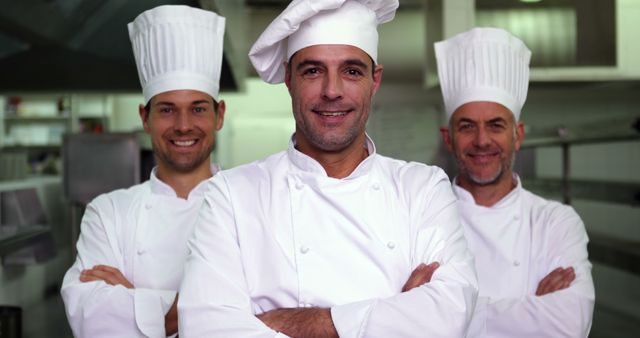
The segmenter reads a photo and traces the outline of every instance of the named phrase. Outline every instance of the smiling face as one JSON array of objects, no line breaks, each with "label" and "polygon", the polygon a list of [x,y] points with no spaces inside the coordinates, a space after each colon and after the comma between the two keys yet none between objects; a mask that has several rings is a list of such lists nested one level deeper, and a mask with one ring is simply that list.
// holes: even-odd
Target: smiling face
[{"label": "smiling face", "polygon": [[498,103],[490,102],[470,102],[459,107],[451,117],[449,129],[443,127],[442,132],[445,143],[456,159],[459,173],[458,182],[462,187],[495,185],[506,182],[511,185],[513,163],[516,153],[519,149],[524,136],[524,129],[521,123],[516,124],[513,114],[506,108]]},{"label": "smiling face", "polygon": [[200,169],[209,170],[209,160],[211,152],[215,148],[216,132],[222,128],[225,108],[224,101],[220,102],[216,113],[214,101],[210,95],[202,92],[191,90],[178,90],[161,93],[151,98],[148,113],[141,105],[140,114],[145,131],[150,135],[155,155],[159,169],[166,173],[189,173]]},{"label": "smiling face", "polygon": [[382,67],[378,65],[374,70],[372,61],[368,54],[356,47],[345,45],[316,45],[301,49],[293,55],[287,67],[285,81],[292,99],[292,107],[296,124],[296,144],[301,151],[332,153],[344,151],[355,144],[357,139],[364,141],[365,124],[368,118],[372,99],[379,86],[382,74]]}]

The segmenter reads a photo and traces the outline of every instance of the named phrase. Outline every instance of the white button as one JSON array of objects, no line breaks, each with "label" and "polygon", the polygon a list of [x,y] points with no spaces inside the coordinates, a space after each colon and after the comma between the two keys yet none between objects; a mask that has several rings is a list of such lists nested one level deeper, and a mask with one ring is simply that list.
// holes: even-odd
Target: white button
[{"label": "white button", "polygon": [[296,184],[296,189],[301,190],[304,188],[304,184],[300,182],[299,182],[297,183]]},{"label": "white button", "polygon": [[378,190],[380,189],[380,185],[378,183],[374,183],[372,186],[372,187],[374,190]]},{"label": "white button", "polygon": [[390,249],[394,249],[396,246],[396,244],[392,241],[391,241],[387,243],[387,247]]},{"label": "white button", "polygon": [[520,262],[517,260],[516,259],[513,263],[513,265],[517,267],[518,266],[520,265]]},{"label": "white button", "polygon": [[519,214],[518,216],[517,214],[513,216],[514,221],[515,220],[518,220],[519,218]]},{"label": "white button", "polygon": [[145,249],[143,248],[138,248],[137,251],[138,255],[141,255],[145,253]]},{"label": "white button", "polygon": [[150,209],[154,206],[152,204],[148,203],[146,204],[145,205],[146,210],[147,209]]},{"label": "white button", "polygon": [[304,254],[308,253],[309,249],[310,248],[306,246],[302,246],[300,247],[300,251],[303,255]]}]

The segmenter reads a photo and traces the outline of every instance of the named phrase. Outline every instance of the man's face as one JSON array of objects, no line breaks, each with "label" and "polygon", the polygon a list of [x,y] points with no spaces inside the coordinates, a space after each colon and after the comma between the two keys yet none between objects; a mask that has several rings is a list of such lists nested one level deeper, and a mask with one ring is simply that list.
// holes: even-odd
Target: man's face
[{"label": "man's face", "polygon": [[285,81],[292,99],[292,107],[296,124],[296,139],[298,146],[308,147],[325,152],[339,152],[353,144],[357,137],[364,135],[365,127],[368,117],[372,99],[380,84],[382,73],[382,66],[376,66],[375,70],[371,59],[365,52],[356,47],[345,45],[317,45],[300,49],[292,58],[286,67],[287,71]]},{"label": "man's face", "polygon": [[449,128],[441,129],[445,143],[456,159],[458,165],[460,185],[468,185],[485,186],[499,183],[503,180],[511,178],[512,168],[515,154],[519,149],[524,136],[524,129],[521,123],[516,124],[513,114],[505,107],[495,102],[471,102],[463,105],[456,110],[451,118]]},{"label": "man's face", "polygon": [[186,173],[193,171],[203,166],[209,166],[209,156],[215,147],[216,133],[222,127],[225,108],[224,101],[219,102],[217,113],[214,107],[214,102],[211,96],[202,92],[191,90],[176,90],[162,93],[152,97],[149,103],[149,112],[147,113],[142,105],[140,109],[140,115],[145,131],[150,135],[154,153],[160,167],[173,172]]}]

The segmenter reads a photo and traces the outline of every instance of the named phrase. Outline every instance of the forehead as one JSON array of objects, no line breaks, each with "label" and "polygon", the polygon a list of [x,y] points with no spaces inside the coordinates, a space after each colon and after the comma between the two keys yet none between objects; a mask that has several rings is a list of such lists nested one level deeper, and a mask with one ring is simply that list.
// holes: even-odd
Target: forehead
[{"label": "forehead", "polygon": [[451,117],[451,121],[454,123],[464,120],[469,120],[479,122],[501,119],[511,122],[511,121],[515,122],[513,113],[506,107],[498,103],[486,101],[478,101],[476,102],[469,102],[457,108]]},{"label": "forehead", "polygon": [[156,96],[152,97],[150,101],[152,105],[155,104],[189,104],[195,102],[200,102],[204,101],[209,102],[213,102],[213,98],[208,94],[200,91],[192,90],[172,90],[174,91],[169,91],[158,94]]},{"label": "forehead", "polygon": [[343,62],[347,60],[359,60],[368,65],[371,59],[369,55],[361,49],[355,46],[339,44],[323,44],[319,45],[315,45],[306,47],[299,50],[292,56],[291,61],[294,64],[305,61],[310,60],[328,63],[335,62]]}]

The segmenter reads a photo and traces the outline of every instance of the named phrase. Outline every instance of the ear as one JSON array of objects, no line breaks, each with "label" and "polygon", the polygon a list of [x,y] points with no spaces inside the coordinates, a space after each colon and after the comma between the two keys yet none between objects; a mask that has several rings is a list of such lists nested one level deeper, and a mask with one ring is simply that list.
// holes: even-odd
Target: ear
[{"label": "ear", "polygon": [[524,125],[521,121],[516,124],[515,135],[515,150],[517,151],[519,150],[524,139],[525,134]]},{"label": "ear", "polygon": [[226,105],[224,100],[220,100],[218,104],[218,109],[215,115],[216,115],[216,131],[220,130],[223,126],[224,122],[224,118],[226,109]]},{"label": "ear", "polygon": [[451,135],[450,131],[448,127],[443,126],[443,127],[440,128],[440,132],[444,143],[449,151],[449,152],[453,152],[453,148],[452,144]]},{"label": "ear", "polygon": [[377,92],[380,86],[382,78],[383,70],[383,65],[377,64],[374,69],[373,74],[372,97]]},{"label": "ear", "polygon": [[146,132],[149,132],[148,120],[149,118],[150,112],[148,113],[145,109],[145,105],[141,104],[139,106],[139,114],[143,127]]}]

